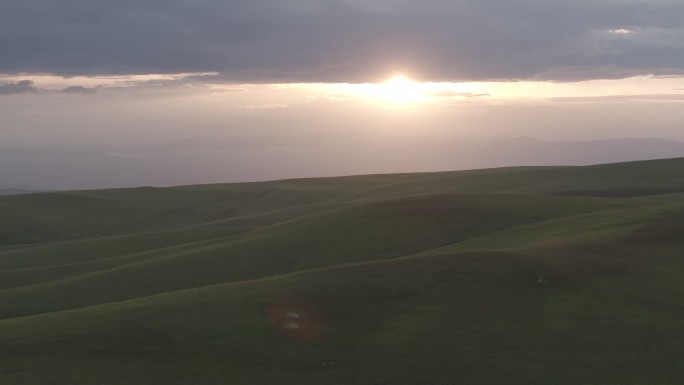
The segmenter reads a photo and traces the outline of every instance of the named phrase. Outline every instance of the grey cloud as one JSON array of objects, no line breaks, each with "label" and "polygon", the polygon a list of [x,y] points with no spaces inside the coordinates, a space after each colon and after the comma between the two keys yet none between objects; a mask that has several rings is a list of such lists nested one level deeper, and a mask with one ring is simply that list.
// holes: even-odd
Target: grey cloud
[{"label": "grey cloud", "polygon": [[571,82],[586,79],[619,79],[639,75],[641,71],[627,69],[614,66],[561,66],[534,75],[533,80],[546,81]]},{"label": "grey cloud", "polygon": [[48,90],[36,87],[34,81],[30,80],[22,80],[20,81],[0,84],[0,95],[6,96],[24,94],[32,93],[57,92],[67,94],[94,94],[97,90],[93,88],[88,88],[81,86],[70,86],[57,91]]},{"label": "grey cloud", "polygon": [[4,0],[0,5],[0,72],[46,72],[66,75],[89,74],[160,73],[216,71],[225,79],[244,82],[291,81],[374,81],[394,71],[404,71],[419,78],[435,80],[479,80],[540,78],[563,81],[567,80],[630,76],[634,74],[678,74],[684,72],[684,2],[677,0],[427,0],[423,1],[391,0],[360,1],[356,0],[199,0],[191,2],[176,0],[125,0],[114,2],[75,0]]},{"label": "grey cloud", "polygon": [[92,88],[88,88],[81,86],[71,86],[65,88],[61,90],[62,93],[71,94],[79,94],[88,95],[93,94],[97,91],[96,90]]},{"label": "grey cloud", "polygon": [[0,84],[0,95],[6,95],[4,96],[12,95],[30,93],[35,92],[38,90],[33,86],[34,82],[29,80],[23,80],[16,82],[10,83]]}]

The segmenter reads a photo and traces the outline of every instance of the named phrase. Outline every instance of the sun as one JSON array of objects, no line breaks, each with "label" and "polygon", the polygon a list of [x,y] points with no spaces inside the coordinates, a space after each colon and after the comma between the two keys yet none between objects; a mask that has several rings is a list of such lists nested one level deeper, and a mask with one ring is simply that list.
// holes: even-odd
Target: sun
[{"label": "sun", "polygon": [[371,95],[381,100],[398,104],[411,104],[421,102],[425,97],[426,91],[424,88],[424,84],[416,82],[402,75],[397,75],[384,82],[385,83],[374,84],[370,91]]},{"label": "sun", "polygon": [[429,83],[421,83],[414,81],[407,77],[402,75],[396,75],[383,82],[375,83],[352,84],[348,83],[340,83],[331,85],[326,88],[339,92],[336,97],[352,96],[368,100],[374,100],[386,105],[395,106],[406,106],[418,104],[429,99],[431,89]]}]

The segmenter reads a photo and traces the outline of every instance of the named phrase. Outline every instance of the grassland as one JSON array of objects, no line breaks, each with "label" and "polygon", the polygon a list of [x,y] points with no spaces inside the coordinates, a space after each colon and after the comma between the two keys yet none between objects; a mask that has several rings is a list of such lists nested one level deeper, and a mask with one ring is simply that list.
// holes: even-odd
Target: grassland
[{"label": "grassland", "polygon": [[684,158],[582,167],[529,167],[417,174],[377,175],[235,184],[46,193],[0,197],[0,385],[39,384],[246,384],[603,385],[671,385],[684,383],[684,327],[684,162]]}]

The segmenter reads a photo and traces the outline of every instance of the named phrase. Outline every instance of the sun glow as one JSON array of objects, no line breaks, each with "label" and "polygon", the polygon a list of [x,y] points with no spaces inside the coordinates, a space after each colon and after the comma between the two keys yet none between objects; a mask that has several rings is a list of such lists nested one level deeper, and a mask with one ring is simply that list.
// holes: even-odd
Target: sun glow
[{"label": "sun glow", "polygon": [[396,76],[385,82],[374,85],[371,90],[371,94],[372,96],[382,100],[399,104],[410,104],[419,102],[425,98],[427,91],[426,85],[424,84],[413,81],[403,76]]},{"label": "sun glow", "polygon": [[384,106],[406,108],[428,104],[451,103],[476,98],[480,99],[490,97],[492,93],[492,88],[483,83],[428,82],[417,82],[408,77],[401,75],[396,75],[381,83],[369,83],[357,84],[347,83],[323,84],[325,91],[332,92],[322,97],[329,100],[347,101],[352,100],[374,101]]},{"label": "sun glow", "polygon": [[397,75],[384,82],[378,83],[352,84],[347,83],[327,85],[326,88],[336,93],[328,95],[328,99],[340,100],[359,99],[372,100],[390,106],[408,107],[415,105],[438,102],[456,98],[461,99],[478,96],[489,95],[481,90],[479,86],[466,83],[438,82],[417,82],[405,76]]},{"label": "sun glow", "polygon": [[332,87],[334,90],[340,92],[340,96],[358,97],[375,100],[390,105],[407,105],[416,104],[428,99],[430,91],[429,83],[422,83],[416,82],[404,76],[397,75],[384,82],[380,83],[350,84],[337,84]]}]

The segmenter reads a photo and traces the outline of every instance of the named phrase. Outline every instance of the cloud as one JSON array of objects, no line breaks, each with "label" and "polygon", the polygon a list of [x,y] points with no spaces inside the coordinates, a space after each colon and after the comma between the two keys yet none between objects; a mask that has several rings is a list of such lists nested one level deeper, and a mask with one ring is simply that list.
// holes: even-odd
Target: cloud
[{"label": "cloud", "polygon": [[16,82],[0,84],[0,95],[4,95],[6,96],[11,95],[31,93],[38,91],[34,86],[34,82],[30,80],[22,80]]},{"label": "cloud", "polygon": [[504,80],[540,78],[563,81],[648,74],[664,75],[684,73],[684,2],[677,0],[587,0],[563,1],[533,0],[379,0],[369,1],[347,0],[196,0],[191,3],[179,0],[157,0],[104,2],[80,0],[4,0],[0,6],[0,73],[53,73],[66,76],[87,75],[198,72],[218,72],[223,79],[238,82],[350,82],[377,81],[392,72],[404,72],[425,80]]},{"label": "cloud", "polygon": [[284,109],[290,107],[286,104],[269,103],[271,104],[236,104],[232,105],[234,108],[244,110],[267,110]]},{"label": "cloud", "polygon": [[447,98],[452,97],[457,97],[476,98],[481,97],[490,96],[490,93],[467,92],[461,91],[456,91],[445,90],[441,91],[438,91],[426,94],[427,96],[436,97],[443,97]]},{"label": "cloud", "polygon": [[71,86],[60,89],[47,89],[37,86],[35,80],[21,80],[19,81],[0,84],[0,95],[6,96],[24,94],[34,94],[55,93],[53,92],[68,94],[94,94],[97,90],[94,88],[89,88],[81,86]]},{"label": "cloud", "polygon": [[643,94],[641,95],[616,95],[596,96],[574,97],[562,97],[548,98],[549,101],[582,103],[605,102],[621,102],[644,101],[667,102],[684,102],[684,95],[674,94]]},{"label": "cloud", "polygon": [[72,86],[61,89],[61,92],[67,94],[79,94],[88,95],[93,94],[97,91],[96,90],[92,88],[88,88],[81,86]]}]

